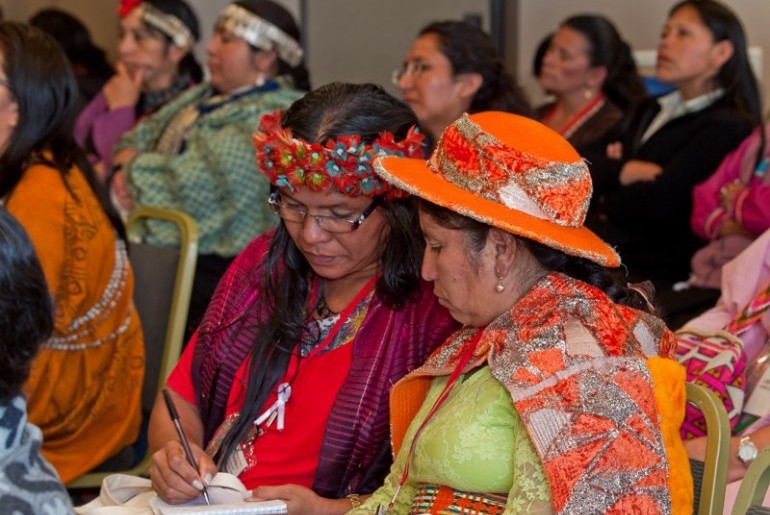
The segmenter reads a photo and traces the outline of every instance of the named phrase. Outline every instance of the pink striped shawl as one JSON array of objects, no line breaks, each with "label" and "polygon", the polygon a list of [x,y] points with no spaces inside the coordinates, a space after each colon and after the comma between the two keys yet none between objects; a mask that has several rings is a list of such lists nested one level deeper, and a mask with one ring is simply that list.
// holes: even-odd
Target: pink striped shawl
[{"label": "pink striped shawl", "polygon": [[[386,306],[376,295],[353,343],[353,359],[350,370],[333,406],[327,427],[313,489],[322,496],[339,498],[351,493],[370,493],[381,484],[390,466],[391,456],[389,440],[389,391],[395,382],[422,363],[458,327],[446,310],[438,304],[428,283],[423,283],[404,307],[395,311]],[[266,233],[253,241],[235,261],[219,285],[201,326],[193,362],[193,377],[207,442],[223,419],[228,395],[236,370],[248,356],[256,336],[259,318],[255,308],[260,267],[270,243],[271,233]]]}]

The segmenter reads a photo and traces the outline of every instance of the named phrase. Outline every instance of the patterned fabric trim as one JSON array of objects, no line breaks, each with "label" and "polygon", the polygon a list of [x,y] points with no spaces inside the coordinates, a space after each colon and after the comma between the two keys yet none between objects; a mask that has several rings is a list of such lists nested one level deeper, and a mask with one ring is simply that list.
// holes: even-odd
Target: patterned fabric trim
[{"label": "patterned fabric trim", "polygon": [[497,139],[468,117],[464,115],[445,130],[437,148],[427,163],[429,169],[459,187],[515,211],[520,211],[561,226],[578,228],[583,225],[590,200],[592,189],[589,170],[584,161],[565,162],[546,159],[505,144]]},{"label": "patterned fabric trim", "polygon": [[727,325],[726,330],[733,335],[740,336],[754,325],[764,314],[770,307],[770,282],[764,290],[760,291],[744,308],[742,312]]},{"label": "patterned fabric trim", "polygon": [[497,336],[490,352],[490,365],[494,374],[509,391],[543,464],[552,494],[553,507],[557,513],[605,513],[609,511],[648,513],[671,513],[671,502],[668,486],[668,466],[651,376],[644,358],[658,354],[658,342],[665,342],[665,328],[654,317],[609,303],[602,291],[565,276],[553,274],[540,282],[505,315],[487,329]]},{"label": "patterned fabric trim", "polygon": [[446,486],[440,486],[432,484],[422,484],[417,488],[409,514],[414,515],[428,514],[445,515],[457,514],[478,515],[501,515],[505,512],[507,501],[507,495],[502,495],[454,490]]},{"label": "patterned fabric trim", "polygon": [[[40,346],[44,348],[62,350],[79,350],[101,346],[114,340],[126,331],[130,326],[133,315],[133,304],[131,304],[123,321],[113,332],[101,338],[93,339],[94,327],[109,319],[116,307],[120,304],[120,300],[126,291],[126,282],[129,275],[129,263],[125,243],[121,240],[116,240],[114,265],[111,277],[100,299],[83,315],[73,320],[67,328],[65,336],[54,336]],[[85,269],[78,272],[85,274]]]}]

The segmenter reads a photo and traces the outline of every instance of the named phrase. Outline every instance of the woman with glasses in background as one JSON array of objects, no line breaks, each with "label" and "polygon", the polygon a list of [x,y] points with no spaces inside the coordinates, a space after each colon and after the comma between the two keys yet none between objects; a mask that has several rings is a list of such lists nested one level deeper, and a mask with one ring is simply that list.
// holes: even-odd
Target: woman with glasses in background
[{"label": "woman with glasses in background", "polygon": [[529,116],[531,112],[528,100],[514,78],[506,71],[502,60],[491,38],[481,29],[468,23],[457,21],[433,22],[423,28],[409,50],[401,67],[394,70],[392,80],[398,87],[404,100],[414,111],[422,128],[432,141],[436,141],[447,126],[465,112],[471,114],[483,111],[503,111]]},{"label": "woman with glasses in background", "polygon": [[199,469],[189,466],[162,401],[156,405],[150,424],[150,444],[155,450],[151,472],[154,488],[166,501],[179,502],[198,496],[203,484],[219,470],[235,474],[259,498],[286,500],[290,513],[345,513],[381,483],[391,462],[388,417],[389,386],[420,364],[456,327],[419,276],[423,246],[414,203],[379,179],[371,167],[376,155],[422,156],[422,136],[413,129],[416,121],[409,108],[374,85],[331,84],[306,95],[282,115],[264,116],[255,139],[259,168],[273,186],[268,203],[281,220],[276,229],[257,238],[240,254],[219,285],[201,325],[167,383],[179,408],[184,430],[190,438]]}]

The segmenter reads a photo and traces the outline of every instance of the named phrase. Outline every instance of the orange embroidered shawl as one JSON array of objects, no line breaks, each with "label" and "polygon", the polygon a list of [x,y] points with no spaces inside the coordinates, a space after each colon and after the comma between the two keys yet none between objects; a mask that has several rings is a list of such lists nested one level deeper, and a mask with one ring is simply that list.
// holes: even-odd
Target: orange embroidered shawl
[{"label": "orange embroidered shawl", "polygon": [[[585,512],[608,513],[690,513],[692,509],[692,482],[687,455],[677,431],[684,417],[685,389],[684,370],[671,358],[674,344],[673,335],[657,317],[615,304],[599,289],[554,272],[540,281],[509,310],[485,328],[474,358],[466,370],[488,363],[493,375],[510,391],[513,404],[523,421],[543,465],[550,486],[555,513]],[[449,375],[477,328],[461,329],[431,356],[425,364],[395,385],[391,394],[391,421],[394,454],[398,452],[407,428],[430,386],[431,377]]]},{"label": "orange embroidered shawl", "polygon": [[140,398],[144,369],[144,349],[138,317],[133,305],[133,277],[123,243],[116,240],[115,232],[81,172],[74,167],[68,174],[66,186],[59,171],[43,165],[34,165],[26,170],[21,180],[6,201],[7,210],[18,219],[27,231],[38,254],[55,303],[55,324],[53,337],[42,346],[34,361],[25,389],[28,400],[29,421],[41,428],[44,436],[42,452],[55,468],[65,484],[103,462],[137,438],[141,416]]}]

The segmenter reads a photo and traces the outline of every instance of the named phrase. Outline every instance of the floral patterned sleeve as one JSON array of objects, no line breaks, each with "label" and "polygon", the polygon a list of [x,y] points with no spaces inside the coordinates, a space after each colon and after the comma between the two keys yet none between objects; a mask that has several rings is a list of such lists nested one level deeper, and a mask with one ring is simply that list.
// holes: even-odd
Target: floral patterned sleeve
[{"label": "floral patterned sleeve", "polygon": [[509,493],[507,506],[505,511],[505,515],[522,514],[533,514],[544,515],[553,513],[551,505],[551,495],[543,467],[526,430],[520,419],[517,415],[515,427],[514,470],[513,485]]}]

